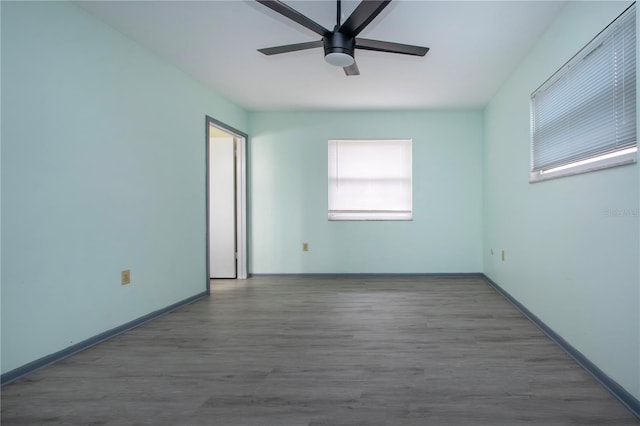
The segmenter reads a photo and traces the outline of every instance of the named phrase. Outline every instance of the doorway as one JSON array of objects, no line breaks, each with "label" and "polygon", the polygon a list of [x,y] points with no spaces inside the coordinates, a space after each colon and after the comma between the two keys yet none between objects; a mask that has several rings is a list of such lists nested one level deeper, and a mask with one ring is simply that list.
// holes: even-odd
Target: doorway
[{"label": "doorway", "polygon": [[243,279],[247,278],[246,245],[246,147],[247,135],[219,121],[207,116],[206,121],[206,168],[207,172],[206,187],[207,223],[207,291],[210,292],[209,280],[217,278]]}]

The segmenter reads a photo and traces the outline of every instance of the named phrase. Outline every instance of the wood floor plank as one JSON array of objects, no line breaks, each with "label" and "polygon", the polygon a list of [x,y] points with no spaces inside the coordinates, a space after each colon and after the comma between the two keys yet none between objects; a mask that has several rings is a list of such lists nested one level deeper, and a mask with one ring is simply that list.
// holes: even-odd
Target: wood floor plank
[{"label": "wood floor plank", "polygon": [[82,424],[101,425],[275,425],[280,426],[371,425],[636,425],[640,422],[590,376],[480,278],[384,278],[258,277],[243,281],[213,280],[211,296],[32,374],[3,388],[1,415],[2,425]]}]

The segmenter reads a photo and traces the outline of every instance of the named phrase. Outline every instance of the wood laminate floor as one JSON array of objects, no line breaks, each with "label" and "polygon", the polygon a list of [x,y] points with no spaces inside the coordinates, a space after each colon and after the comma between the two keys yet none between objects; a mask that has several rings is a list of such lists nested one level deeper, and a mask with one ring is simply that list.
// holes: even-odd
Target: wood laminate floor
[{"label": "wood laminate floor", "polygon": [[369,425],[636,425],[640,423],[598,383],[481,279],[389,278],[325,278],[261,277],[242,281],[225,280],[212,282],[212,297],[197,302],[16,381],[2,389],[2,424],[155,425],[272,425],[276,426]]}]

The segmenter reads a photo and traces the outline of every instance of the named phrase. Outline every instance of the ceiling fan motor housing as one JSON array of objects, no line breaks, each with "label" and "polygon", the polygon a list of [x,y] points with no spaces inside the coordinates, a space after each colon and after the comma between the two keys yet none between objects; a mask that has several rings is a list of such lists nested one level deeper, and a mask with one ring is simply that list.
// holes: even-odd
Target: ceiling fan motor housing
[{"label": "ceiling fan motor housing", "polygon": [[325,56],[332,53],[343,53],[353,57],[355,48],[355,38],[346,35],[340,32],[336,31],[326,36],[323,37],[323,41]]}]

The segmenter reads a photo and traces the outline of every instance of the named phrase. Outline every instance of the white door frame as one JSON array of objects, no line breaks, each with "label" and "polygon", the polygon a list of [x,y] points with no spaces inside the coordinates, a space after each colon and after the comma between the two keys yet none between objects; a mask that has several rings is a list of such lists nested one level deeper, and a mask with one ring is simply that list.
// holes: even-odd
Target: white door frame
[{"label": "white door frame", "polygon": [[209,207],[210,200],[209,187],[209,177],[210,171],[209,156],[210,130],[211,126],[216,127],[221,130],[234,136],[238,140],[236,154],[236,236],[237,258],[237,279],[246,279],[248,275],[247,268],[246,213],[246,188],[247,184],[246,173],[246,156],[248,135],[209,116],[206,116],[206,226],[206,284],[207,292],[210,293],[209,246],[209,238],[210,234],[209,223],[209,218],[210,214]]}]

